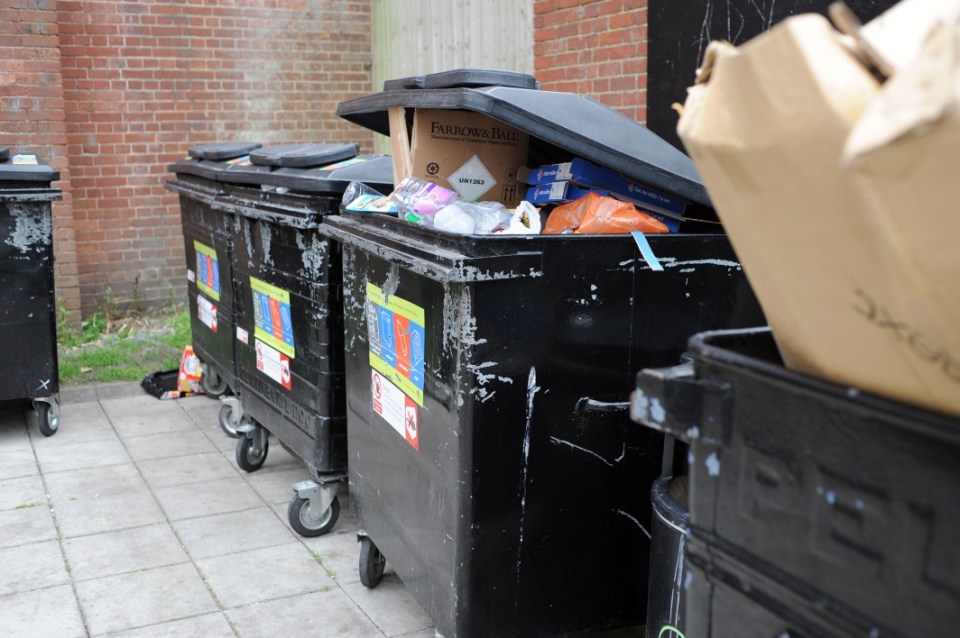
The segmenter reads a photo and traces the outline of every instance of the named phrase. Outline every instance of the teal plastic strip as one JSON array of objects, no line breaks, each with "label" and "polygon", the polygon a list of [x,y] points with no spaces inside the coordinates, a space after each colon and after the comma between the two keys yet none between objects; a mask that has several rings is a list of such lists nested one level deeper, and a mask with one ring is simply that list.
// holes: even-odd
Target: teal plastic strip
[{"label": "teal plastic strip", "polygon": [[632,231],[631,234],[637,245],[644,259],[653,271],[663,271],[664,269],[657,258],[643,233],[639,231]]}]

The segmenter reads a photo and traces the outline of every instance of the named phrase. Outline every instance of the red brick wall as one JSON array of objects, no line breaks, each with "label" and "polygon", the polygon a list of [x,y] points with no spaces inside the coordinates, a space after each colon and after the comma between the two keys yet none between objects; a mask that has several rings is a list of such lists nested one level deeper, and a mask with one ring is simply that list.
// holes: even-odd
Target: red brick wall
[{"label": "red brick wall", "polygon": [[545,90],[569,91],[588,95],[643,123],[646,113],[647,8],[647,0],[534,0],[534,52],[535,74]]},{"label": "red brick wall", "polygon": [[99,309],[106,285],[121,302],[137,297],[145,307],[183,298],[185,270],[177,198],[163,189],[167,165],[182,156],[191,144],[214,141],[251,140],[272,143],[295,141],[357,141],[370,148],[373,135],[334,116],[337,102],[371,91],[369,2],[338,0],[234,0],[230,2],[167,0],[76,0],[58,2],[66,120],[78,251],[79,282],[85,314]]},{"label": "red brick wall", "polygon": [[59,305],[70,311],[72,321],[79,320],[80,298],[77,273],[77,255],[74,235],[70,172],[68,165],[64,99],[62,88],[56,5],[56,0],[3,0],[0,4],[0,122],[0,144],[15,150],[32,150],[61,172],[61,181],[53,185],[64,190],[64,200],[53,204],[54,245],[56,254],[55,273]]}]

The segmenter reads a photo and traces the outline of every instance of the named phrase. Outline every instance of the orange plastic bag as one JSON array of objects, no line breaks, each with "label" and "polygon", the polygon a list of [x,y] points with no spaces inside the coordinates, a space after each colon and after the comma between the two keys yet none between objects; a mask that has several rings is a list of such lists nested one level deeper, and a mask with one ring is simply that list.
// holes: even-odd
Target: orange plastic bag
[{"label": "orange plastic bag", "polygon": [[576,200],[556,207],[547,218],[543,234],[558,234],[571,230],[579,234],[624,234],[635,230],[652,234],[670,232],[664,223],[637,209],[633,205],[608,196],[603,196],[592,192]]}]

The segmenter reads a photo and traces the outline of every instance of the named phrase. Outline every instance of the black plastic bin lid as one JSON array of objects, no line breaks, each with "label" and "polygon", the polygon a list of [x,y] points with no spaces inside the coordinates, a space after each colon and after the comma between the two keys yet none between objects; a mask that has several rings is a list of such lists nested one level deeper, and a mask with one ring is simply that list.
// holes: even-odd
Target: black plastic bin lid
[{"label": "black plastic bin lid", "polygon": [[44,182],[49,183],[60,179],[60,173],[54,170],[36,154],[32,152],[19,152],[11,154],[7,147],[0,147],[0,182]]},{"label": "black plastic bin lid", "polygon": [[531,157],[537,157],[537,165],[569,161],[574,155],[620,173],[628,179],[646,184],[698,204],[712,206],[698,172],[688,157],[638,122],[590,98],[576,94],[496,86],[476,88],[458,88],[387,91],[339,103],[337,115],[389,137],[388,109],[394,107],[467,110],[482,113],[531,135]]},{"label": "black plastic bin lid", "polygon": [[529,89],[538,89],[540,85],[534,76],[517,72],[492,69],[461,68],[432,74],[420,75],[385,81],[383,91],[406,89],[431,89],[465,87],[500,86]]},{"label": "black plastic bin lid", "polygon": [[220,161],[238,158],[246,155],[262,146],[262,144],[256,143],[230,142],[228,143],[216,143],[199,145],[188,149],[188,156],[196,159],[216,161]]},{"label": "black plastic bin lid", "polygon": [[300,168],[283,168],[275,170],[263,177],[260,184],[279,187],[303,193],[332,195],[338,197],[345,191],[351,181],[360,181],[385,195],[393,191],[393,159],[387,155],[357,155],[356,157],[329,165],[304,169]]},{"label": "black plastic bin lid", "polygon": [[305,168],[329,164],[349,159],[356,156],[359,151],[359,145],[343,143],[308,143],[271,146],[259,149],[249,155],[253,165],[295,168]]}]

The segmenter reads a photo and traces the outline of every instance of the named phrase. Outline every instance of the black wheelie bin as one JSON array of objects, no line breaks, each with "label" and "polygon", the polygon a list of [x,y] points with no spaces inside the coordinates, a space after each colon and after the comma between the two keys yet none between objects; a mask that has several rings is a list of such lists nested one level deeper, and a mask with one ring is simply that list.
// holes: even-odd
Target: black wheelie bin
[{"label": "black wheelie bin", "polygon": [[0,368],[0,400],[31,399],[35,408],[40,432],[46,437],[55,434],[59,427],[57,334],[52,223],[52,202],[61,199],[61,191],[50,187],[52,182],[59,180],[59,174],[32,152],[12,152],[6,147],[0,147],[0,293],[5,301],[0,312],[0,346],[3,352]]},{"label": "black wheelie bin", "polygon": [[222,182],[230,168],[241,166],[249,157],[250,152],[260,147],[259,143],[232,142],[199,145],[189,148],[187,157],[168,168],[177,178],[166,183],[166,188],[179,196],[187,271],[187,287],[191,321],[192,346],[201,363],[201,384],[207,396],[224,398],[219,417],[220,426],[227,435],[236,438],[241,415],[239,400],[231,396],[237,390],[235,364],[234,328],[236,321],[232,267],[233,237],[233,219],[213,206],[214,201],[223,194]]},{"label": "black wheelie bin", "polygon": [[[701,328],[763,324],[762,315],[726,237],[718,232],[648,236],[648,241],[664,270],[655,271],[629,235],[455,235],[385,216],[345,212],[324,224],[324,231],[343,243],[343,258],[350,494],[361,524],[360,578],[368,587],[377,585],[387,560],[445,636],[554,636],[643,623],[651,517],[649,487],[660,473],[663,436],[630,423],[627,399],[635,384],[636,371],[657,361],[677,364],[689,335]],[[404,107],[409,122],[415,108],[467,110],[484,114],[530,135],[529,166],[581,158],[704,206],[709,203],[690,160],[634,121],[584,96],[508,86],[459,86],[452,88],[399,88],[339,104],[338,115],[388,135],[388,109]]]},{"label": "black wheelie bin", "polygon": [[703,638],[767,638],[771,636],[893,637],[953,635],[960,624],[960,463],[960,420],[785,369],[769,329],[702,333],[689,340],[693,366],[642,371],[631,407],[636,420],[689,442],[689,537],[686,542],[685,635]]},{"label": "black wheelie bin", "polygon": [[331,530],[340,514],[336,488],[346,480],[347,456],[340,245],[319,232],[329,215],[338,213],[342,195],[351,181],[361,181],[388,194],[392,189],[392,162],[389,156],[358,155],[357,144],[295,144],[260,148],[250,154],[250,161],[229,171],[224,194],[213,205],[233,218],[233,268],[237,310],[236,365],[243,418],[236,453],[237,466],[250,473],[261,468],[267,457],[270,433],[309,468],[314,480],[296,484],[288,513],[291,525],[302,536],[317,536]]}]

